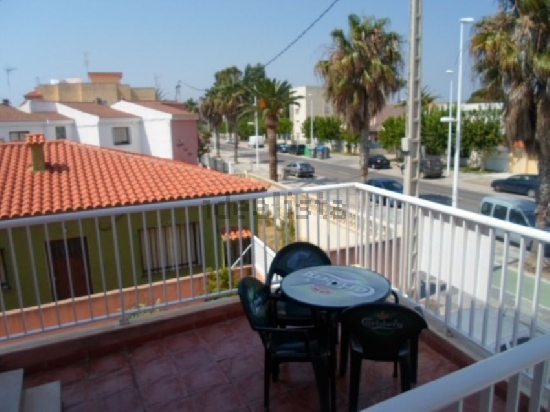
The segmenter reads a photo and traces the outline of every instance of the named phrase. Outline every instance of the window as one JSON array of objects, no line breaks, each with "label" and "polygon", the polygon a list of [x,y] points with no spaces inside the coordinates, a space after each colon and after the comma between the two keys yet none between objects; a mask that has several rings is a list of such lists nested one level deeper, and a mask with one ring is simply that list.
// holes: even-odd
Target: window
[{"label": "window", "polygon": [[58,140],[62,139],[66,139],[66,128],[63,126],[56,126],[55,129],[56,139]]},{"label": "window", "polygon": [[481,209],[481,214],[488,216],[491,216],[492,210],[492,204],[490,203],[483,203]]},{"label": "window", "polygon": [[4,254],[2,249],[0,249],[0,287],[3,289],[10,289],[9,280],[8,282],[6,267],[4,258]]},{"label": "window", "polygon": [[127,127],[113,127],[112,132],[113,130],[113,141],[114,145],[123,145],[130,144],[130,135],[129,128]]},{"label": "window", "polygon": [[199,243],[199,230],[197,223],[190,223],[189,225],[185,224],[173,226],[172,225],[155,228],[146,229],[140,231],[140,241],[143,269],[145,273],[151,272],[156,273],[166,270],[173,270],[184,267],[190,264],[196,265],[200,263],[198,247]]},{"label": "window", "polygon": [[511,208],[509,222],[524,226],[528,226],[526,221],[522,214],[518,211],[514,209],[512,209]]},{"label": "window", "polygon": [[502,220],[506,220],[507,212],[508,211],[507,207],[499,205],[495,205],[494,214],[493,216],[498,219]]},{"label": "window", "polygon": [[29,134],[29,131],[15,131],[13,132],[9,132],[9,141],[13,142],[20,141],[24,141],[27,134]]}]

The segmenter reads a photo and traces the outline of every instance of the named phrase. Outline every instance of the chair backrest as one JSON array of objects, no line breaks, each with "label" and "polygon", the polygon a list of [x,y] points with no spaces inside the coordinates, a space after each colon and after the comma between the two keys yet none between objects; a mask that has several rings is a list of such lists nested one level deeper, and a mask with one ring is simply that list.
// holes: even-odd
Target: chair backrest
[{"label": "chair backrest", "polygon": [[271,327],[270,306],[270,288],[255,278],[249,277],[245,277],[240,280],[238,286],[238,292],[243,309],[252,329],[255,330],[260,327]]},{"label": "chair backrest", "polygon": [[419,312],[402,305],[388,302],[361,305],[345,310],[342,314],[341,321],[344,327],[351,333],[352,337],[360,343],[363,349],[363,356],[367,359],[385,361],[393,361],[404,344],[412,339],[417,339],[422,330],[428,328],[426,321]]},{"label": "chair backrest", "polygon": [[271,285],[275,275],[283,277],[299,269],[308,267],[317,266],[331,265],[332,263],[329,256],[318,246],[308,242],[293,242],[280,249],[276,254],[270,266],[266,279],[266,285]]}]

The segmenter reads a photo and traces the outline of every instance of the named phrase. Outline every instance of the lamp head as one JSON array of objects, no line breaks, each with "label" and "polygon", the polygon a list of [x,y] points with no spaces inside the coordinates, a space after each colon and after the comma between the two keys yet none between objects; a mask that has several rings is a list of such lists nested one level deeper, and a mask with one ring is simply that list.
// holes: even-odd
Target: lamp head
[{"label": "lamp head", "polygon": [[465,17],[467,18],[461,18],[460,21],[462,23],[473,23],[475,21],[474,18],[470,17]]},{"label": "lamp head", "polygon": [[445,73],[452,74],[455,72],[453,70],[449,69],[445,71],[447,72]]}]

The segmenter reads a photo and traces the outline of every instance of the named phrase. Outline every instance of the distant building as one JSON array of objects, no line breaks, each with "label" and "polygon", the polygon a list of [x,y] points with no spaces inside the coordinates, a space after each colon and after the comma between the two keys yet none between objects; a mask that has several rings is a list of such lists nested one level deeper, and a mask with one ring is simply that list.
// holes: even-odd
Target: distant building
[{"label": "distant building", "polygon": [[309,136],[302,133],[302,126],[306,119],[311,116],[316,117],[327,117],[334,116],[334,110],[332,104],[325,97],[325,88],[322,86],[300,86],[292,88],[292,89],[299,98],[298,100],[299,106],[290,106],[290,120],[292,121],[293,129],[292,128],[293,139],[298,140],[307,140]]},{"label": "distant building", "polygon": [[35,89],[24,96],[25,100],[42,100],[60,102],[92,102],[100,100],[108,104],[112,104],[121,100],[132,101],[148,101],[157,100],[155,87],[131,87],[130,85],[121,83],[123,74],[120,72],[88,72],[89,82],[85,82],[78,78],[70,78],[58,80],[53,79],[47,84],[38,85]]}]

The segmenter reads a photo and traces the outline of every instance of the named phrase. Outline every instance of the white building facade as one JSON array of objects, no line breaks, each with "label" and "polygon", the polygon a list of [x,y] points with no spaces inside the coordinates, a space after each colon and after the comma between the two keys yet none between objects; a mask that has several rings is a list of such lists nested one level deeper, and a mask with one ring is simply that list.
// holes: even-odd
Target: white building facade
[{"label": "white building facade", "polygon": [[299,98],[298,100],[299,106],[290,106],[290,119],[293,125],[292,134],[293,139],[302,143],[310,143],[308,138],[309,134],[302,133],[302,126],[308,117],[327,117],[334,116],[334,112],[332,104],[325,99],[325,87],[321,86],[298,86],[291,89]]}]

